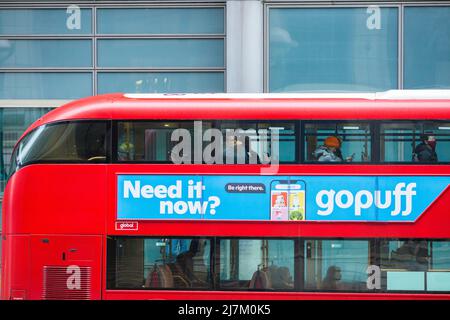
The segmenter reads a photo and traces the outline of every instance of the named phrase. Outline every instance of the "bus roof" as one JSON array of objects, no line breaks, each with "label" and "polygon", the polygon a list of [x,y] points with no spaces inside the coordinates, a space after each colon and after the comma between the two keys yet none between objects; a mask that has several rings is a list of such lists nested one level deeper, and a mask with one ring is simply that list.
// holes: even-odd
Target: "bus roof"
[{"label": "bus roof", "polygon": [[128,93],[124,94],[124,97],[134,99],[219,99],[356,99],[379,100],[413,100],[446,99],[450,99],[450,90],[428,90],[391,90],[382,92],[358,93],[346,93],[342,92],[328,93],[315,93],[311,92],[307,93],[237,93],[185,94],[170,94]]},{"label": "bus roof", "polygon": [[450,90],[393,90],[379,93],[318,93],[268,94],[127,94],[119,93],[102,95],[75,100],[48,113],[31,125],[27,132],[42,124],[58,121],[84,119],[120,119],[189,120],[211,120],[215,119],[258,120],[266,119],[277,120],[305,119],[316,120],[404,120],[412,119],[429,120],[450,120]]}]

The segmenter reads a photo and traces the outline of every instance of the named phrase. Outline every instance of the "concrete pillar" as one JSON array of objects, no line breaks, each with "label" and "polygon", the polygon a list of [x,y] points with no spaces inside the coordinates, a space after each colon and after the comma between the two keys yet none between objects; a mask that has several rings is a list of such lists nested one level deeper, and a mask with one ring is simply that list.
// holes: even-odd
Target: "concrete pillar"
[{"label": "concrete pillar", "polygon": [[226,56],[227,78],[227,92],[242,93],[259,93],[263,92],[263,23],[263,2],[260,0],[248,0],[244,1],[228,0],[226,4],[227,6],[227,52]]}]

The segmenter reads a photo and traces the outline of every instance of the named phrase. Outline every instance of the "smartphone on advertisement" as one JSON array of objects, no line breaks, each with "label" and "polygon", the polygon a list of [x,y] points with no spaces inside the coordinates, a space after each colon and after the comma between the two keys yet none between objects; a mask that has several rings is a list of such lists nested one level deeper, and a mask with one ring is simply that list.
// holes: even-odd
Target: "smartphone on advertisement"
[{"label": "smartphone on advertisement", "polygon": [[305,204],[305,194],[306,190],[304,181],[300,180],[273,180],[271,183],[271,192],[270,221],[298,221],[305,220],[306,211]]}]

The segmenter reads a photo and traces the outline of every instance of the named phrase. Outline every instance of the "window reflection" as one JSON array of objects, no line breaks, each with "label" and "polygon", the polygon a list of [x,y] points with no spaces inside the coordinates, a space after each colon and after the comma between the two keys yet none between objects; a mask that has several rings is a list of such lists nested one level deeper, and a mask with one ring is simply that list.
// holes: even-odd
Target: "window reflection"
[{"label": "window reflection", "polygon": [[380,8],[381,28],[368,27],[367,20],[369,16],[365,8],[294,8],[269,8],[269,37],[268,41],[269,51],[269,92],[297,92],[308,91],[337,92],[361,91],[370,92],[397,88],[398,11],[397,8]]}]

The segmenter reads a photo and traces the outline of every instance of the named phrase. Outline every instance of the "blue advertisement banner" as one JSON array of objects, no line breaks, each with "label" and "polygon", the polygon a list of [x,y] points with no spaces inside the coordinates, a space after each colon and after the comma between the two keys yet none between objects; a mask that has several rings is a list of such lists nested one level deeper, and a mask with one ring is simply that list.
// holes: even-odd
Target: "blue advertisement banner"
[{"label": "blue advertisement banner", "polygon": [[270,221],[333,221],[414,222],[436,199],[450,185],[450,177],[422,176],[255,176],[195,175],[189,176],[167,175],[118,175],[118,187],[117,218],[130,220],[153,219],[203,220]]}]

